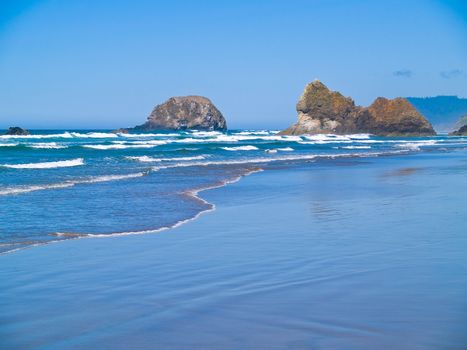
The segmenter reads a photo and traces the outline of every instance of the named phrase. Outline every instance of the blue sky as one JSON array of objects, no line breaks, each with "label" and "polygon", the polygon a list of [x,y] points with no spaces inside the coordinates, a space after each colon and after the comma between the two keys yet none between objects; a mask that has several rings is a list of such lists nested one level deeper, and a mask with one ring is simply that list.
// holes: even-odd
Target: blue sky
[{"label": "blue sky", "polygon": [[376,97],[451,95],[467,96],[467,7],[464,1],[395,0],[391,1],[349,0],[268,1],[264,0],[202,1],[66,0],[0,0],[0,129],[14,124],[30,128],[115,128],[141,124],[155,105],[172,96],[194,94],[208,96],[225,115],[231,128],[284,128],[296,119],[295,104],[306,83],[318,78],[331,88],[355,99],[358,104],[369,104]]}]

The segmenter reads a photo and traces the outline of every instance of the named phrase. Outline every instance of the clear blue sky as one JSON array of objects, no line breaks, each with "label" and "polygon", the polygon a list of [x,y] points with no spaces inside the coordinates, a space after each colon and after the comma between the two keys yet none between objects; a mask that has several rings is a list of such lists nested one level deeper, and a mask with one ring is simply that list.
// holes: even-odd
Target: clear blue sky
[{"label": "clear blue sky", "polygon": [[352,97],[360,104],[369,104],[376,96],[427,96],[443,94],[467,96],[467,1],[401,0],[387,1],[359,0],[289,0],[184,1],[114,0],[0,0],[0,129],[14,124],[30,128],[114,128],[141,124],[155,105],[174,95],[198,94],[210,97],[226,117],[231,128],[284,128],[296,119],[295,104],[306,83],[318,78],[331,88]]}]

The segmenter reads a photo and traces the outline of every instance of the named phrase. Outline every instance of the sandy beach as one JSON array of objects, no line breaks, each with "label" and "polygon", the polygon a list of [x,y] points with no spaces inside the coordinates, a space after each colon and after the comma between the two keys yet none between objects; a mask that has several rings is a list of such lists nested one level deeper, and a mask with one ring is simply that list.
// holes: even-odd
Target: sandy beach
[{"label": "sandy beach", "polygon": [[467,274],[465,222],[466,208],[461,204],[467,189],[465,151],[448,154],[426,154],[375,159],[339,159],[318,165],[310,163],[294,167],[280,167],[251,175],[234,184],[200,193],[201,197],[216,205],[216,210],[177,228],[156,234],[73,240],[28,249],[0,256],[0,348],[5,349],[141,349],[145,348],[198,349],[344,349],[460,349],[465,345]]}]

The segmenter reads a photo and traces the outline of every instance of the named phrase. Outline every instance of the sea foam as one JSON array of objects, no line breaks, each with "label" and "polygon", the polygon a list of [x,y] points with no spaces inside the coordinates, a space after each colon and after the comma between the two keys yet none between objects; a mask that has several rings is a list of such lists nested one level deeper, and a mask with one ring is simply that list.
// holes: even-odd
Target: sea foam
[{"label": "sea foam", "polygon": [[222,147],[222,149],[229,151],[245,151],[258,150],[258,148],[254,146],[250,145],[244,145],[246,146],[228,147]]},{"label": "sea foam", "polygon": [[140,172],[136,173],[124,174],[106,175],[96,176],[85,178],[73,180],[66,181],[59,183],[46,184],[23,186],[16,186],[12,187],[0,188],[0,195],[12,195],[38,191],[44,190],[59,189],[71,187],[81,184],[89,184],[105,182],[123,180],[141,177],[147,175],[149,172]]},{"label": "sea foam", "polygon": [[205,159],[205,156],[200,156],[184,157],[164,158],[156,158],[148,156],[127,156],[126,159],[133,160],[141,162],[152,162],[173,161],[186,161],[197,160],[201,160]]},{"label": "sea foam", "polygon": [[79,166],[84,164],[83,158],[76,158],[76,159],[60,161],[48,162],[33,163],[15,164],[1,164],[0,166],[3,167],[17,169],[49,169],[66,167],[70,167]]}]

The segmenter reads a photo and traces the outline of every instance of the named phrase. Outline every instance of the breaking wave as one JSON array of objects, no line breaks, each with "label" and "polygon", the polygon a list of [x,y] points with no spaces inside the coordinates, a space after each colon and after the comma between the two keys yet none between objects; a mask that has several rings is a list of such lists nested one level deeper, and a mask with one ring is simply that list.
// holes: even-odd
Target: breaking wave
[{"label": "breaking wave", "polygon": [[247,146],[228,147],[222,147],[223,150],[232,151],[245,151],[258,150],[258,148],[254,146],[250,145],[245,145]]},{"label": "breaking wave", "polygon": [[81,179],[66,181],[60,183],[35,185],[21,186],[7,187],[0,190],[0,195],[11,195],[53,189],[58,189],[72,187],[76,185],[83,184],[88,184],[122,180],[135,178],[144,176],[148,174],[148,172],[139,172],[137,173],[126,174],[120,175],[107,175],[97,176]]},{"label": "breaking wave", "polygon": [[50,169],[57,168],[70,167],[79,166],[84,164],[83,158],[75,158],[77,159],[60,161],[48,162],[33,163],[15,164],[0,164],[1,167],[17,169]]}]

